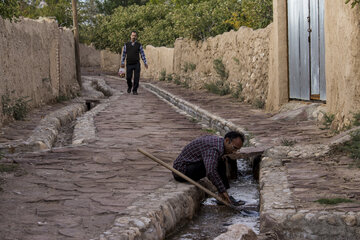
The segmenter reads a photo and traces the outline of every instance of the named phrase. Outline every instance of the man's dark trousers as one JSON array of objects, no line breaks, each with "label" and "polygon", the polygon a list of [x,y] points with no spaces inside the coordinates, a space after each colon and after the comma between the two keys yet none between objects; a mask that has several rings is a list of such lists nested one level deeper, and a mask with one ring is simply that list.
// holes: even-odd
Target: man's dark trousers
[{"label": "man's dark trousers", "polygon": [[[139,62],[135,64],[127,64],[127,68],[126,75],[127,80],[128,88],[133,90],[133,92],[137,92],[138,87],[139,87],[140,69],[140,62]],[[134,84],[133,86],[132,81],[133,71],[134,73]]]},{"label": "man's dark trousers", "polygon": [[[185,175],[195,181],[197,181],[206,176],[206,170],[203,162],[201,161],[199,162],[193,163],[186,166],[186,171]],[[218,164],[217,171],[226,189],[230,188],[229,181],[226,175],[226,165],[224,160],[218,160]],[[184,179],[174,173],[173,172],[174,179],[180,182],[187,182]]]}]

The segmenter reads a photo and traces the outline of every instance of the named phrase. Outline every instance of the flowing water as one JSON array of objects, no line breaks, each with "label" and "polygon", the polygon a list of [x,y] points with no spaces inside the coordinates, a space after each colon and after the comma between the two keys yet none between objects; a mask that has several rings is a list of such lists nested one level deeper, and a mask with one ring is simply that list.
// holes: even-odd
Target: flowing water
[{"label": "flowing water", "polygon": [[[259,233],[259,212],[252,212],[249,214],[243,215],[225,206],[220,206],[216,204],[214,198],[208,198],[203,203],[197,215],[193,219],[177,229],[170,235],[165,238],[168,240],[202,240],[213,239],[222,233],[226,232],[229,225],[240,223],[250,227],[255,233]],[[242,200],[246,202],[246,205],[259,205],[259,194],[257,181],[253,178],[252,169],[247,161],[242,159],[237,160],[238,170],[238,178],[230,183],[231,188],[227,192],[237,200]]]}]

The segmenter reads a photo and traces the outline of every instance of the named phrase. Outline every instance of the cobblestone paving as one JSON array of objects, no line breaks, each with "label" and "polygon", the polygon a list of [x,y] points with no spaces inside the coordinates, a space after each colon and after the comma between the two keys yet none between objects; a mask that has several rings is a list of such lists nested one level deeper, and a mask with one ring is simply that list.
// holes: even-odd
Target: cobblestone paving
[{"label": "cobblestone paving", "polygon": [[[295,156],[289,159],[281,159],[286,167],[286,174],[292,193],[291,197],[294,199],[295,209],[300,210],[304,209],[311,210],[320,210],[351,211],[360,212],[360,193],[359,189],[360,175],[358,168],[352,166],[353,160],[346,156],[331,153],[321,157],[300,158]],[[330,140],[331,136],[328,130],[321,130],[315,121],[309,121],[301,119],[287,120],[270,120],[271,114],[255,109],[251,106],[246,104],[240,104],[229,96],[220,97],[203,90],[190,90],[171,83],[155,81],[150,82],[166,90],[171,93],[205,109],[214,114],[231,121],[235,124],[246,129],[250,133],[254,135],[257,141],[264,145],[271,146],[280,146],[282,139],[289,139],[296,140],[298,145],[304,145],[325,144]],[[342,198],[354,200],[356,202],[327,206],[313,202],[321,198]]]},{"label": "cobblestone paving", "polygon": [[256,137],[257,141],[268,146],[281,145],[281,139],[291,139],[303,144],[313,144],[323,142],[330,137],[330,136],[327,130],[322,130],[317,126],[315,121],[301,119],[287,120],[270,120],[271,114],[255,108],[248,104],[241,103],[230,96],[225,96],[221,97],[203,90],[190,90],[171,83],[154,81],[152,83],[168,91],[173,94],[182,98],[216,115],[228,120],[245,129]]},{"label": "cobblestone paving", "polygon": [[[13,174],[2,174],[2,178],[6,179],[5,183],[1,184],[0,199],[0,239],[18,239],[26,240],[47,239],[88,239],[96,237],[111,226],[116,216],[120,216],[126,207],[136,200],[162,186],[172,179],[169,171],[157,165],[136,151],[139,146],[168,162],[172,162],[183,146],[197,136],[206,134],[199,126],[177,113],[168,105],[152,94],[140,89],[138,97],[128,93],[121,95],[117,102],[111,102],[109,107],[99,113],[95,120],[98,139],[89,145],[74,147],[56,148],[48,152],[22,154],[13,158],[19,163],[20,169]],[[126,90],[125,82],[107,79],[108,84],[117,89]]]}]

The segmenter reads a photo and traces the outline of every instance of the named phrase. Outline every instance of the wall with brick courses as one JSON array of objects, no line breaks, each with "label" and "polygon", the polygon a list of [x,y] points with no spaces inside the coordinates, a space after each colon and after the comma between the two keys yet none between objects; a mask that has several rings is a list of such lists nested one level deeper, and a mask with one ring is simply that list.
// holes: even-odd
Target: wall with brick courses
[{"label": "wall with brick courses", "polygon": [[[72,32],[67,29],[59,29],[55,21],[48,19],[33,20],[27,19],[21,19],[16,22],[0,19],[0,96],[7,96],[15,100],[25,96],[32,100],[28,103],[32,108],[54,100],[57,96],[64,95],[75,94],[79,89],[76,79],[76,74],[74,52],[74,42]],[[3,113],[1,103],[0,108],[0,126],[7,118]]]}]

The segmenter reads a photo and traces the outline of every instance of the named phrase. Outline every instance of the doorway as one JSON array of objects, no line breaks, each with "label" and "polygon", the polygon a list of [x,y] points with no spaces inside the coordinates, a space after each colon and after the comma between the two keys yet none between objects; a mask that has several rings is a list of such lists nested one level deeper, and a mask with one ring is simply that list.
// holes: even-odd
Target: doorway
[{"label": "doorway", "polygon": [[325,57],[324,24],[324,0],[287,0],[287,7],[288,29],[289,86],[289,95],[290,99],[309,100],[319,100],[326,101]]}]

